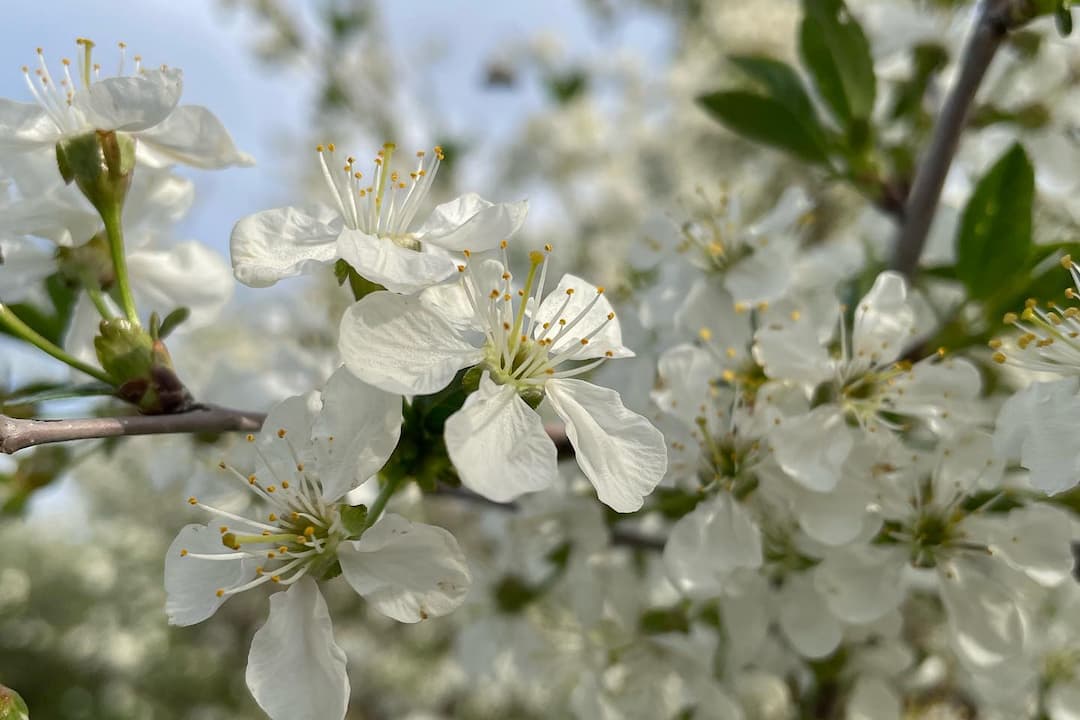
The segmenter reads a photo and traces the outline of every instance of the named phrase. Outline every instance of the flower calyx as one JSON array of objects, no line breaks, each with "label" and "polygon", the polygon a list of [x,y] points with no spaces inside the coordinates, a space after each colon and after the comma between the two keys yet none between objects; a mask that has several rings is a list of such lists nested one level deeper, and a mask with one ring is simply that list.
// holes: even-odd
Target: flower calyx
[{"label": "flower calyx", "polygon": [[93,342],[103,369],[116,379],[118,397],[137,406],[143,414],[165,414],[182,412],[191,408],[194,400],[175,372],[170,355],[160,336],[157,324],[153,324],[151,333],[123,317],[101,321],[99,334]]}]

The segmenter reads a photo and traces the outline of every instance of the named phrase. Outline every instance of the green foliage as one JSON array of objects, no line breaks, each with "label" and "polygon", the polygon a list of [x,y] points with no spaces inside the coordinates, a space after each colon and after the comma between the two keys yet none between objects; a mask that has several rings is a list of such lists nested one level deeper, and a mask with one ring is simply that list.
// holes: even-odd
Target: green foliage
[{"label": "green foliage", "polygon": [[586,73],[578,68],[564,72],[553,74],[547,77],[544,84],[551,98],[559,104],[567,104],[584,93],[588,88],[588,77]]},{"label": "green foliage", "polygon": [[850,14],[842,0],[803,0],[804,15],[799,34],[800,55],[820,95],[842,128],[849,132],[858,123],[865,124],[869,119],[874,105],[876,85],[869,45],[860,25]]},{"label": "green foliage", "polygon": [[639,628],[645,634],[660,634],[673,632],[688,633],[690,628],[690,622],[687,612],[689,603],[681,603],[672,607],[666,608],[653,608],[645,611],[641,616],[639,622]]},{"label": "green foliage", "polygon": [[956,276],[967,288],[971,297],[977,299],[988,298],[1010,283],[1018,272],[1023,272],[1032,250],[1032,205],[1034,197],[1034,169],[1022,146],[1015,143],[993,166],[978,183],[964,211],[956,239]]},{"label": "green foliage", "polygon": [[[8,306],[23,322],[40,335],[56,345],[60,345],[69,325],[76,304],[77,296],[75,292],[60,274],[56,273],[45,279],[44,286],[52,308],[46,310],[27,303],[16,303]],[[0,333],[15,335],[7,328],[0,323]]]},{"label": "green foliage", "polygon": [[769,97],[782,103],[794,113],[814,117],[815,111],[812,102],[797,72],[790,66],[783,62],[766,57],[737,55],[729,57],[729,61],[762,87]]},{"label": "green foliage", "polygon": [[789,109],[788,104],[775,98],[744,91],[719,91],[700,96],[697,101],[710,115],[730,130],[744,137],[788,152],[809,163],[822,165],[828,162],[827,146],[824,133],[814,116],[801,115]]}]

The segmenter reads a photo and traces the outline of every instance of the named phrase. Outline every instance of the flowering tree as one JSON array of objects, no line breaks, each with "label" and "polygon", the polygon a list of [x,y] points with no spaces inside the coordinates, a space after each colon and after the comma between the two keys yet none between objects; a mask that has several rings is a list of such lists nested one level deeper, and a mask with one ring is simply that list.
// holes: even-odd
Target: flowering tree
[{"label": "flowering tree", "polygon": [[[502,182],[451,197],[461,143],[434,144],[410,155],[393,142],[355,157],[326,142],[304,156],[309,182],[290,204],[237,219],[229,241],[231,266],[208,247],[167,235],[192,204],[192,184],[175,166],[209,170],[254,164],[209,109],[181,104],[182,72],[121,57],[115,76],[100,69],[93,41],[79,39],[75,63],[39,55],[26,74],[28,98],[0,100],[0,323],[8,348],[22,346],[69,366],[70,378],[2,387],[0,491],[0,717],[520,718],[841,719],[961,718],[1074,720],[1080,716],[1080,589],[1073,574],[1080,485],[1080,270],[1076,228],[1077,148],[1070,1],[803,0],[800,12],[778,2],[692,4],[665,12],[680,42],[657,87],[644,90],[631,67],[573,67],[539,48],[489,70],[492,85],[536,73],[551,99],[509,144]],[[346,46],[378,47],[368,15],[331,12],[322,48],[273,3],[256,3],[276,54],[319,60]],[[387,89],[377,72],[348,88],[348,76],[326,73],[322,130],[351,134],[342,112]],[[78,487],[81,527],[48,527],[26,509],[43,488],[66,481]],[[224,313],[234,284],[298,286],[307,275],[304,297],[266,290],[256,312]],[[517,189],[528,187],[560,211],[533,220]],[[393,121],[371,110],[364,131],[391,132]]]}]

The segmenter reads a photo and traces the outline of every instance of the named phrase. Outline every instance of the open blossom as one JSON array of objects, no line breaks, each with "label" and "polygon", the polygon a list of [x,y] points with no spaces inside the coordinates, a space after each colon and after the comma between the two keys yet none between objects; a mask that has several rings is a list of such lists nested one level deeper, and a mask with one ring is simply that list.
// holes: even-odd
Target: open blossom
[{"label": "open blossom", "polygon": [[272,596],[269,620],[254,636],[248,662],[247,683],[259,705],[273,718],[344,718],[349,694],[344,654],[334,641],[331,621],[317,582],[341,575],[375,610],[402,622],[414,622],[452,612],[464,599],[471,577],[455,537],[442,528],[411,522],[395,514],[385,514],[371,525],[363,511],[343,504],[342,496],[381,469],[396,445],[401,423],[401,398],[364,384],[342,369],[326,383],[320,413],[313,412],[309,398],[293,397],[270,412],[260,437],[248,436],[258,458],[255,472],[248,475],[222,461],[221,470],[254,493],[265,507],[265,516],[246,517],[207,505],[192,497],[189,502],[215,516],[209,524],[184,526],[168,550],[165,563],[166,609],[171,624],[186,626],[208,619],[229,597],[264,584],[283,586],[289,589]]},{"label": "open blossom", "polygon": [[55,77],[51,74],[42,50],[38,48],[38,68],[22,67],[28,87],[36,102],[22,103],[0,98],[0,151],[25,151],[38,147],[54,145],[61,140],[97,130],[126,132],[138,138],[151,163],[161,165],[177,162],[201,168],[219,168],[231,165],[251,165],[251,157],[238,150],[219,120],[203,106],[178,105],[182,88],[182,72],[176,68],[147,69],[143,67],[139,56],[135,56],[131,74],[126,74],[125,45],[120,43],[120,62],[116,77],[101,77],[101,68],[92,59],[93,42],[81,37],[77,71],[73,76],[70,59],[62,59],[62,75]]},{"label": "open blossom", "polygon": [[447,289],[435,287],[415,298],[382,291],[368,295],[346,312],[341,324],[340,349],[347,367],[362,379],[388,391],[414,395],[432,394],[447,386],[462,368],[477,367],[482,373],[478,387],[446,422],[445,437],[449,454],[466,487],[501,503],[550,485],[557,476],[555,447],[534,407],[543,399],[564,421],[578,462],[603,502],[621,513],[637,510],[665,473],[667,459],[662,435],[646,419],[624,407],[617,392],[576,378],[610,359],[634,354],[622,344],[620,326],[602,290],[572,275],[564,275],[554,290],[544,296],[548,254],[534,251],[524,287],[515,291],[506,264],[491,259],[459,266],[461,285]]},{"label": "open blossom", "polygon": [[238,221],[231,236],[231,255],[237,279],[253,287],[269,286],[283,278],[295,276],[344,258],[361,276],[394,292],[412,293],[453,276],[457,263],[445,251],[487,250],[514,234],[523,224],[528,207],[525,201],[496,205],[471,192],[436,207],[426,221],[418,226],[415,221],[430,192],[444,152],[437,146],[432,153],[418,152],[415,170],[398,172],[390,167],[396,146],[388,143],[378,152],[372,177],[366,179],[351,156],[336,168],[334,144],[316,148],[332,206],[322,205],[311,208],[285,207],[260,212]]}]

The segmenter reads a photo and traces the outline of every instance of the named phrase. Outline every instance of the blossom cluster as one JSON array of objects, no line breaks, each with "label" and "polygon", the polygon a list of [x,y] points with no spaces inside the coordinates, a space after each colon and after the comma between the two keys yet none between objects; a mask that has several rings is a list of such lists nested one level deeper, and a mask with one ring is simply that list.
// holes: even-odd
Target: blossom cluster
[{"label": "blossom cluster", "polygon": [[[981,242],[1009,193],[979,204],[1005,173],[1028,194],[1026,235],[1036,201],[1061,224],[1070,201],[1037,177],[1023,148],[1011,150],[978,181],[947,189],[940,217],[961,240],[943,251],[932,236],[921,273],[889,269],[883,244],[891,190],[883,158],[823,151],[830,173],[874,201],[859,213],[780,165],[726,165],[672,138],[716,131],[696,114],[585,134],[605,117],[590,95],[566,98],[538,132],[551,130],[552,165],[533,169],[547,180],[586,184],[575,232],[529,219],[529,201],[467,192],[447,200],[449,145],[405,154],[389,141],[367,163],[327,142],[304,154],[313,183],[290,204],[238,218],[229,237],[229,261],[196,241],[175,242],[170,231],[192,206],[194,185],[176,165],[208,170],[254,164],[208,109],[180,104],[183,74],[173,67],[148,68],[121,43],[116,76],[95,65],[93,41],[80,39],[77,59],[23,68],[31,102],[0,101],[0,328],[70,367],[72,376],[26,406],[90,389],[147,416],[189,416],[235,403],[269,411],[210,433],[126,450],[101,441],[76,454],[37,447],[0,475],[4,487],[32,493],[64,472],[123,495],[126,481],[153,488],[170,538],[153,554],[165,577],[159,625],[225,627],[230,613],[255,614],[243,677],[253,702],[270,718],[344,719],[372,697],[377,667],[426,639],[388,712],[400,717],[749,718],[1076,718],[1080,706],[1080,587],[1074,578],[1080,419],[1080,270],[1063,243],[1023,246],[1004,286],[986,289],[981,271],[1003,265]],[[919,9],[868,0],[850,3],[866,20],[882,88],[897,62],[884,40],[900,17],[929,45]],[[885,141],[918,138],[919,121],[889,125],[914,80],[900,72],[891,113],[868,108]],[[678,58],[664,91],[677,103],[711,80],[690,52]],[[259,318],[225,313],[234,281],[260,290]],[[726,38],[729,6],[683,31],[703,44]],[[31,595],[0,584],[0,656],[15,644],[3,612]],[[960,150],[957,167],[982,175],[977,136]],[[599,177],[564,159],[617,156]],[[741,58],[783,88],[779,62]],[[661,181],[628,162],[664,156]],[[275,294],[301,285],[310,291],[299,304]],[[805,98],[811,115],[836,99]],[[999,323],[986,317],[1019,298]],[[1023,300],[1030,288],[1059,298]]]}]

